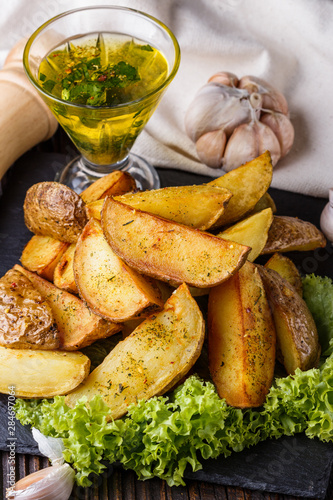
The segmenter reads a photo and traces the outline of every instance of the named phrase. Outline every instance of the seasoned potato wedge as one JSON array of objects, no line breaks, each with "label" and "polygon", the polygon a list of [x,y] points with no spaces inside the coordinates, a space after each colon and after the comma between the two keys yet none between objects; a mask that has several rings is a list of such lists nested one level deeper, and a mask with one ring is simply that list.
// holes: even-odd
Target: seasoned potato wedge
[{"label": "seasoned potato wedge", "polygon": [[208,183],[208,185],[223,187],[231,191],[233,195],[228,204],[224,212],[213,227],[218,227],[236,222],[243,217],[254,208],[257,203],[269,188],[272,178],[273,169],[269,152],[267,150],[265,153],[241,166],[227,173],[223,176]]},{"label": "seasoned potato wedge", "polygon": [[41,295],[33,286],[29,279],[17,270],[11,269],[0,280],[0,345],[13,348],[34,349],[55,349],[59,347],[59,333],[50,306]]},{"label": "seasoned potato wedge", "polygon": [[90,344],[99,339],[109,337],[120,330],[121,326],[112,322],[106,321],[89,310],[83,302],[77,297],[59,288],[40,277],[36,274],[26,270],[17,265],[13,267],[24,274],[31,282],[41,295],[48,303],[51,309],[60,334],[60,347],[65,350],[77,350]]},{"label": "seasoned potato wedge", "polygon": [[[155,190],[125,194],[121,196],[114,196],[114,199],[137,209],[198,229],[205,230],[209,228],[216,222],[223,212],[232,195],[227,189],[214,186],[204,185],[197,186],[185,186],[169,187]],[[102,199],[88,205],[87,208],[88,216],[100,220],[103,203]]]},{"label": "seasoned potato wedge", "polygon": [[202,314],[194,299],[190,295],[187,286],[183,283],[172,295],[167,301],[163,310],[142,322],[127,338],[119,343],[96,369],[91,373],[83,384],[66,397],[66,403],[73,408],[77,400],[85,396],[89,400],[99,393],[110,408],[114,419],[121,417],[125,414],[129,405],[143,399],[148,399],[153,396],[163,394],[177,383],[191,368],[199,356],[203,345],[205,328]]},{"label": "seasoned potato wedge", "polygon": [[302,298],[303,293],[302,280],[301,276],[295,264],[287,257],[281,253],[275,253],[267,262],[265,265],[267,268],[275,270],[281,276],[289,282],[297,291]]},{"label": "seasoned potato wedge", "polygon": [[93,202],[100,199],[104,199],[106,196],[121,195],[128,192],[136,190],[136,185],[135,180],[129,173],[122,171],[116,171],[111,172],[107,175],[104,176],[94,182],[83,191],[80,195],[83,201],[87,204]]},{"label": "seasoned potato wedge", "polygon": [[71,293],[78,294],[78,290],[75,282],[74,275],[73,265],[74,261],[74,256],[76,245],[76,243],[70,244],[62,255],[54,270],[53,279],[54,285],[58,287]]},{"label": "seasoned potato wedge", "polygon": [[112,249],[132,267],[140,272],[164,281],[170,281],[177,283],[185,282],[190,285],[198,288],[216,285],[227,279],[238,270],[245,261],[250,248],[211,235],[130,207],[111,198],[106,198],[102,213],[102,225],[104,234]]},{"label": "seasoned potato wedge", "polygon": [[20,259],[23,266],[27,269],[38,274],[49,281],[53,281],[54,271],[59,260],[70,244],[60,241],[48,236],[34,235],[28,242],[23,251]]},{"label": "seasoned potato wedge", "polygon": [[99,222],[90,218],[77,243],[74,258],[74,276],[80,296],[87,304],[91,310],[105,318],[117,322],[124,321],[148,314],[163,307],[159,289],[143,276],[132,269],[115,254],[105,239]]},{"label": "seasoned potato wedge", "polygon": [[216,236],[251,247],[251,251],[247,259],[252,262],[259,256],[265,246],[268,236],[268,232],[273,220],[273,214],[271,208],[267,208],[262,211],[254,214],[230,227]]},{"label": "seasoned potato wedge", "polygon": [[217,221],[224,211],[226,206],[232,195],[229,190],[220,187],[207,185],[197,185],[192,186],[180,186],[170,187],[142,192],[130,193],[115,197],[116,200],[135,208],[197,229],[205,230],[209,228]]},{"label": "seasoned potato wedge", "polygon": [[322,232],[315,226],[311,223],[297,218],[286,216],[274,216],[273,221],[268,234],[268,240],[261,254],[266,254],[276,252],[301,251],[306,251],[313,250],[319,247],[325,247],[326,243],[326,240]]},{"label": "seasoned potato wedge", "polygon": [[260,274],[254,264],[247,262],[230,280],[216,287],[212,288],[209,295],[208,316],[208,325],[209,367],[211,375],[220,396],[226,399],[227,403],[240,408],[255,407],[262,405],[271,386],[274,372],[276,336],[273,321]]},{"label": "seasoned potato wedge", "polygon": [[30,187],[27,192],[24,203],[24,215],[25,223],[29,230],[38,235],[42,235],[49,236],[64,242],[73,243],[77,241],[78,237],[87,221],[87,217],[84,203],[80,196],[68,187],[57,182],[40,182]]},{"label": "seasoned potato wedge", "polygon": [[274,270],[258,266],[272,310],[277,338],[277,350],[278,358],[284,366],[288,374],[293,374],[298,367],[302,370],[307,370],[315,366],[320,356],[320,348],[316,326],[307,305],[294,288]]},{"label": "seasoned potato wedge", "polygon": [[4,347],[0,347],[0,363],[1,367],[0,388],[1,393],[8,394],[11,387],[15,387],[15,396],[25,398],[50,398],[57,395],[65,395],[82,383],[89,373],[90,361],[88,357],[79,352],[45,351],[36,350],[32,351],[23,349],[8,349]]}]

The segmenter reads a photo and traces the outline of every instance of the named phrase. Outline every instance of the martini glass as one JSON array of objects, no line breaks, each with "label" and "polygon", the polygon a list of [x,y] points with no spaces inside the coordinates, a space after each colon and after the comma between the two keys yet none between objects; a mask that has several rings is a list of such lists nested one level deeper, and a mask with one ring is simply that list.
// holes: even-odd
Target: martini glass
[{"label": "martini glass", "polygon": [[[24,51],[23,62],[28,77],[59,122],[71,139],[81,155],[69,163],[57,176],[57,180],[69,186],[79,193],[94,181],[114,170],[125,170],[133,176],[140,189],[150,189],[160,187],[159,177],[155,169],[144,159],[130,152],[137,137],[155,110],[164,92],[176,74],[180,61],[180,51],[178,43],[174,35],[163,23],[147,14],[132,9],[112,6],[100,6],[72,10],[56,16],[41,26],[29,39]],[[107,35],[114,36],[121,36],[155,48],[161,52],[166,60],[168,68],[164,80],[156,78],[156,84],[137,99],[109,106],[92,106],[85,104],[77,104],[55,96],[43,87],[38,78],[40,65],[43,59],[59,46],[69,46],[85,36],[98,45]]]}]

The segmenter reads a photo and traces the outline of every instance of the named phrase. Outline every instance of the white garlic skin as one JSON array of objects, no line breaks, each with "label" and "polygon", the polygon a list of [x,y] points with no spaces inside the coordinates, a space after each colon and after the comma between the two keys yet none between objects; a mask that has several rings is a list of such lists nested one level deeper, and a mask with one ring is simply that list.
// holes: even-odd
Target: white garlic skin
[{"label": "white garlic skin", "polygon": [[250,94],[254,92],[257,93],[262,94],[263,100],[262,107],[288,115],[288,105],[286,100],[283,94],[277,90],[265,81],[259,78],[250,75],[242,77],[239,81],[238,87],[242,89],[246,89]]},{"label": "white garlic skin", "polygon": [[223,160],[223,169],[228,172],[253,159],[264,153],[266,150],[270,151],[273,167],[277,162],[281,155],[281,149],[277,138],[271,129],[266,125],[258,121],[253,121],[250,123],[243,124],[236,128],[227,143]]},{"label": "white garlic skin", "polygon": [[7,489],[7,494],[5,498],[23,500],[67,500],[70,498],[73,487],[75,474],[73,469],[67,464],[51,466],[31,474],[20,480],[16,483],[13,489],[11,488]]},{"label": "white garlic skin", "polygon": [[294,128],[291,122],[287,116],[281,113],[265,113],[261,115],[260,121],[265,124],[269,126],[276,136],[279,142],[281,150],[281,158],[288,154],[293,144],[295,135]]},{"label": "white garlic skin", "polygon": [[228,72],[219,72],[215,74],[207,81],[210,82],[214,82],[231,87],[237,87],[238,83],[238,78],[235,74]]},{"label": "white garlic skin", "polygon": [[219,129],[223,129],[227,136],[239,125],[249,121],[251,117],[251,107],[247,98],[249,94],[246,90],[242,90],[212,82],[202,87],[196,95],[185,116],[185,128],[187,134],[194,143],[204,134]]},{"label": "white garlic skin", "polygon": [[214,131],[205,133],[197,140],[196,145],[196,149],[200,160],[205,164],[212,168],[221,168],[223,155],[225,148],[227,137],[224,131],[221,129]]},{"label": "white garlic skin", "polygon": [[320,226],[322,231],[326,237],[330,242],[333,242],[333,188],[329,188],[329,201],[324,208],[321,214],[320,221]]}]

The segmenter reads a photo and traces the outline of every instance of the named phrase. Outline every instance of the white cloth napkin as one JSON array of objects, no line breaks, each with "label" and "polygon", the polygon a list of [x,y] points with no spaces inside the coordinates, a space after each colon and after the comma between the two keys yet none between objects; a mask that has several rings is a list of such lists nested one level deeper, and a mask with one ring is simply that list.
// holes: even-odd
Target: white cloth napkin
[{"label": "white cloth napkin", "polygon": [[135,144],[133,152],[142,155],[158,167],[176,168],[212,176],[222,175],[223,171],[213,170],[199,162],[194,145],[186,135],[184,127],[184,116],[198,89],[217,71],[230,71],[240,77],[248,74],[260,77],[268,81],[286,96],[290,110],[290,117],[295,129],[295,141],[291,152],[275,166],[272,186],[290,191],[324,197],[328,197],[328,189],[333,186],[332,146],[333,128],[332,84],[333,80],[333,2],[329,0],[113,0],[106,1],[102,0],[29,0],[0,0],[1,7],[0,28],[0,66],[13,44],[24,36],[30,35],[39,25],[60,12],[82,6],[98,4],[112,4],[136,8],[159,18],[174,32],[180,44],[182,56],[179,72],[169,87],[157,110]]}]

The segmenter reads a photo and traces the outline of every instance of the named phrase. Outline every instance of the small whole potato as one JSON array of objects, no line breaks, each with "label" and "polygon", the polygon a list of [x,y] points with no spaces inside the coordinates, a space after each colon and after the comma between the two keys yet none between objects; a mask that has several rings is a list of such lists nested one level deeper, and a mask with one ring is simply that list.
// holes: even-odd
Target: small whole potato
[{"label": "small whole potato", "polygon": [[29,230],[38,235],[49,236],[61,241],[69,243],[75,243],[88,220],[86,212],[85,203],[78,194],[68,187],[62,184],[55,182],[40,182],[30,187],[26,194],[24,205],[24,213],[25,223]]}]

